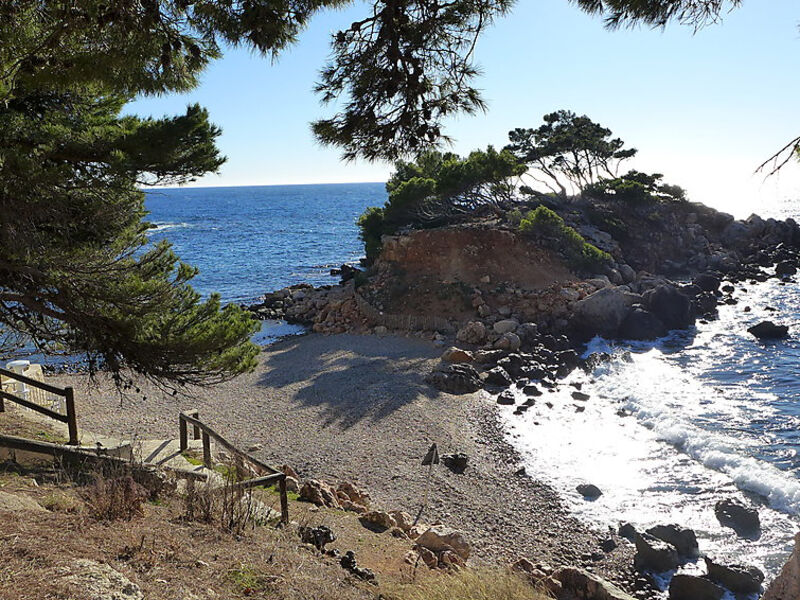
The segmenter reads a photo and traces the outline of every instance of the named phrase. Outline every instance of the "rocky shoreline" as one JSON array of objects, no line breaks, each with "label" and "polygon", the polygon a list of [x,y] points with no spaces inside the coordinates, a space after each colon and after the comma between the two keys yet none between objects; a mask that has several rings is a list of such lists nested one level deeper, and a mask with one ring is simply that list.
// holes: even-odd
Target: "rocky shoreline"
[{"label": "rocky shoreline", "polygon": [[[392,332],[428,338],[443,349],[440,365],[426,375],[426,383],[448,394],[464,394],[484,390],[499,404],[515,405],[515,414],[521,414],[538,401],[546,389],[558,388],[573,370],[580,368],[590,371],[609,356],[594,354],[581,359],[585,341],[596,335],[616,339],[653,340],[673,330],[690,328],[697,322],[715,318],[718,306],[739,303],[733,293],[774,277],[783,285],[793,283],[800,261],[800,227],[792,220],[780,221],[752,216],[743,222],[703,206],[690,204],[659,208],[658,226],[642,227],[622,242],[572,213],[571,223],[580,233],[616,258],[602,273],[532,286],[516,281],[495,281],[491,269],[472,270],[471,277],[446,282],[436,293],[439,299],[457,288],[456,310],[444,311],[436,324],[413,314],[390,312],[399,305],[394,298],[415,293],[414,285],[391,289],[406,266],[396,261],[413,258],[414,231],[384,241],[384,259],[372,268],[368,279],[364,273],[349,271],[341,285],[315,289],[297,285],[264,297],[261,302],[249,308],[256,314],[305,324],[317,333],[333,334],[349,332],[383,335]],[[709,565],[707,576],[682,575],[673,579],[669,598],[721,597],[724,588],[740,593],[755,593],[765,578],[761,572],[736,565]],[[625,531],[635,547],[634,573],[656,573],[672,569],[687,558],[676,546],[676,539],[693,533],[673,525],[667,534]],[[642,599],[656,593],[652,580],[635,577],[616,579]],[[748,331],[762,340],[787,336],[787,327],[766,320]],[[478,238],[487,230],[508,230],[503,223],[472,223],[455,226]],[[426,293],[424,271],[416,288]],[[575,388],[572,397],[585,402],[584,393]],[[517,405],[521,390],[524,401]]]}]

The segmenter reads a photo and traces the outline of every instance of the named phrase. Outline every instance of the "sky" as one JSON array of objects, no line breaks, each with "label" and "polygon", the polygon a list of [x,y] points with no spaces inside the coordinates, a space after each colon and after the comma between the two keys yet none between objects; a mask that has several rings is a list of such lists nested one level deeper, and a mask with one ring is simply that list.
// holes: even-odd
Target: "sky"
[{"label": "sky", "polygon": [[[451,149],[462,154],[489,144],[505,146],[510,128],[539,126],[543,114],[564,108],[590,116],[640,151],[630,167],[665,174],[665,181],[686,187],[690,197],[743,217],[753,212],[772,212],[787,198],[800,199],[800,165],[791,164],[774,178],[753,174],[759,164],[800,133],[797,99],[800,95],[800,13],[796,0],[744,1],[744,6],[724,15],[722,22],[694,32],[691,28],[672,23],[665,29],[605,30],[601,19],[584,14],[566,0],[519,0],[511,15],[496,22],[480,39],[474,56],[483,73],[477,82],[490,106],[485,114],[458,117],[447,122],[446,132],[456,140]],[[393,169],[389,163],[341,162],[338,149],[317,145],[309,129],[310,121],[332,114],[311,91],[329,52],[330,35],[366,14],[366,5],[358,3],[345,10],[325,12],[317,16],[295,45],[274,62],[243,49],[230,49],[203,74],[200,87],[187,94],[138,99],[125,109],[130,113],[159,116],[182,112],[188,103],[197,102],[209,109],[212,120],[224,130],[217,143],[228,159],[218,174],[205,176],[191,185],[222,186],[385,181]]]}]

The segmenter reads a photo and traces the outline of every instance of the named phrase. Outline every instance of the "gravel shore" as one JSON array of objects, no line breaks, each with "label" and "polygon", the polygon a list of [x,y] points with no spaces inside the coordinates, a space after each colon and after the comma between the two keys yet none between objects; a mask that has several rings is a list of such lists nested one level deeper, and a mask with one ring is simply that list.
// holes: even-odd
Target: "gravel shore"
[{"label": "gravel shore", "polygon": [[[425,374],[436,364],[441,351],[426,341],[407,338],[345,335],[327,336],[313,334],[284,340],[264,349],[257,371],[227,383],[173,396],[143,385],[140,393],[122,397],[103,379],[92,385],[82,376],[60,376],[53,379],[76,388],[79,425],[93,432],[120,438],[163,439],[178,437],[178,411],[196,407],[205,421],[242,448],[261,443],[263,448],[255,454],[273,464],[290,464],[302,476],[330,481],[349,480],[371,492],[374,503],[386,509],[402,509],[416,515],[429,489],[423,521],[440,521],[464,531],[473,544],[478,560],[507,561],[522,557],[552,565],[582,565],[629,588],[632,580],[632,549],[609,532],[594,531],[568,515],[557,495],[547,486],[517,474],[520,459],[504,439],[493,401],[478,393],[459,397],[441,393],[422,382]],[[442,454],[464,451],[469,457],[469,467],[460,476],[437,464],[430,479],[420,460],[434,441]],[[619,546],[610,553],[602,552],[599,542],[613,536]]]}]

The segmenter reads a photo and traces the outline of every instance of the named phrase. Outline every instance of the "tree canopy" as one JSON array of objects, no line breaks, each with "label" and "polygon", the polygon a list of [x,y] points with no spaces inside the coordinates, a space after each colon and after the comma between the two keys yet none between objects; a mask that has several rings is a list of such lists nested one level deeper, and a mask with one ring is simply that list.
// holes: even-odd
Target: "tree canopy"
[{"label": "tree canopy", "polygon": [[625,149],[622,139],[612,137],[612,131],[584,116],[579,116],[569,110],[560,110],[543,116],[544,124],[535,129],[516,128],[509,133],[510,144],[505,148],[519,160],[531,166],[536,174],[532,174],[535,180],[545,185],[552,191],[565,197],[570,193],[578,192],[604,178],[617,178],[620,163],[636,154],[636,148]]}]

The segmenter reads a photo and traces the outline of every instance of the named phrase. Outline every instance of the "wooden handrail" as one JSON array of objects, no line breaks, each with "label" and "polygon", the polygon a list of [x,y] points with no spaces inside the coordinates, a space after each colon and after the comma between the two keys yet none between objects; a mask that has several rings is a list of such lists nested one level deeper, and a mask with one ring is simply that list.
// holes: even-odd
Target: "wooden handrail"
[{"label": "wooden handrail", "polygon": [[67,424],[68,419],[67,416],[27,400],[14,395],[4,390],[0,390],[0,397],[15,403],[53,419]]},{"label": "wooden handrail", "polygon": [[[277,474],[282,472],[264,463],[258,459],[236,447],[198,418],[188,415],[187,412],[180,413],[179,419],[195,426],[199,428],[209,436],[213,438],[225,448],[230,451],[242,457],[262,469],[272,474]],[[181,451],[186,450],[186,447],[182,446]],[[196,414],[196,411],[190,411]]]},{"label": "wooden handrail", "polygon": [[276,482],[278,483],[281,508],[281,521],[284,525],[289,523],[289,517],[288,498],[285,473],[266,464],[249,454],[239,449],[198,418],[199,414],[197,410],[192,410],[179,413],[180,449],[183,453],[188,447],[188,423],[194,426],[194,439],[198,439],[198,434],[202,433],[203,453],[204,465],[208,468],[213,468],[210,443],[211,438],[215,439],[222,446],[237,456],[248,461],[269,474],[265,476],[253,478],[232,484],[233,489],[246,489],[260,485],[265,485]]},{"label": "wooden handrail", "polygon": [[4,400],[8,400],[53,419],[68,424],[69,445],[79,445],[79,440],[76,413],[74,402],[74,391],[72,387],[60,388],[41,382],[5,369],[0,368],[0,375],[14,379],[25,384],[64,397],[66,414],[62,414],[0,389],[0,412],[5,412]]}]

